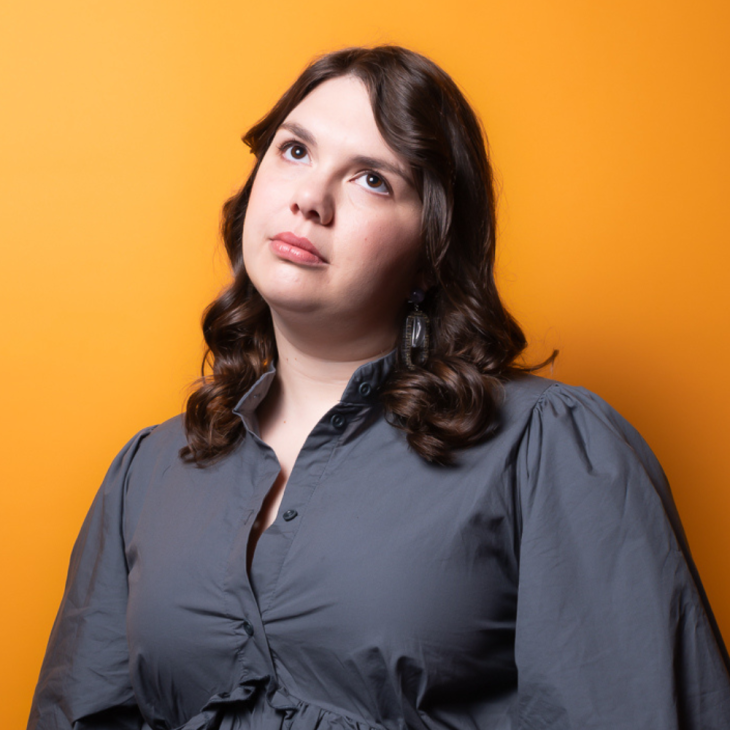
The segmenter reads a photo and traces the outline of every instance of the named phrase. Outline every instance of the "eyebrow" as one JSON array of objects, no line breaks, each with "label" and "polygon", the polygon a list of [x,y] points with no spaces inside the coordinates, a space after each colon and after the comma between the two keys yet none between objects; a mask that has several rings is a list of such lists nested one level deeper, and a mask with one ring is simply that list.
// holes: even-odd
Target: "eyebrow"
[{"label": "eyebrow", "polygon": [[[368,156],[356,156],[351,159],[351,162],[359,166],[372,168],[377,171],[382,171],[391,173],[400,177],[411,187],[415,187],[410,175],[400,167],[381,159]],[[313,147],[317,146],[314,136],[305,128],[294,122],[285,122],[280,125],[279,129],[285,129],[297,136],[304,142]]]}]

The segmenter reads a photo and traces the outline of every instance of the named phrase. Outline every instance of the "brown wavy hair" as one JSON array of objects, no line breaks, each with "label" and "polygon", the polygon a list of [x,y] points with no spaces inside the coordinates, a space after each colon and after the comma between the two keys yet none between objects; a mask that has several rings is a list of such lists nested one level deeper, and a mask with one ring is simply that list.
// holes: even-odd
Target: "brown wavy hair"
[{"label": "brown wavy hair", "polygon": [[390,424],[404,431],[411,448],[429,462],[449,463],[457,450],[485,440],[495,429],[501,379],[516,369],[537,369],[514,364],[526,345],[524,334],[499,299],[494,277],[496,216],[493,174],[487,153],[486,138],[478,118],[452,79],[428,58],[401,47],[388,45],[371,48],[349,48],[328,54],[310,64],[265,117],[252,127],[243,138],[257,160],[243,188],[223,205],[222,234],[233,272],[233,281],[204,312],[203,329],[206,346],[201,381],[188,399],[185,417],[187,444],[180,452],[184,459],[203,467],[233,450],[245,434],[241,419],[231,411],[244,392],[254,384],[277,354],[269,308],[252,284],[243,265],[242,234],[247,206],[258,168],[276,132],[288,115],[315,87],[329,79],[349,75],[359,78],[368,90],[377,127],[387,143],[409,163],[423,205],[421,229],[429,288],[422,306],[431,320],[431,349],[426,363],[409,370],[401,356],[378,395]]}]

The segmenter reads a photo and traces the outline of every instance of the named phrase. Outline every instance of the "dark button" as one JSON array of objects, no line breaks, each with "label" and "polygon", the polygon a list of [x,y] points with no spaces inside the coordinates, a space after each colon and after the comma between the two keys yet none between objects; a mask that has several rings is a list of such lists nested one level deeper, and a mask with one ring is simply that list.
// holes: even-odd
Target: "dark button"
[{"label": "dark button", "polygon": [[243,627],[245,631],[249,636],[253,636],[254,632],[254,628],[252,624],[244,619],[243,623]]},{"label": "dark button", "polygon": [[230,697],[230,693],[225,691],[219,693],[219,697],[223,699]]},{"label": "dark button", "polygon": [[295,510],[291,509],[292,510],[287,510],[283,515],[283,519],[286,521],[290,521],[297,517],[299,513]]},{"label": "dark button", "polygon": [[343,415],[339,413],[335,413],[331,418],[330,422],[333,427],[337,430],[343,430],[346,424],[346,420]]},{"label": "dark button", "polygon": [[366,398],[370,396],[372,391],[372,388],[369,382],[362,382],[359,387],[359,392],[361,396]]}]

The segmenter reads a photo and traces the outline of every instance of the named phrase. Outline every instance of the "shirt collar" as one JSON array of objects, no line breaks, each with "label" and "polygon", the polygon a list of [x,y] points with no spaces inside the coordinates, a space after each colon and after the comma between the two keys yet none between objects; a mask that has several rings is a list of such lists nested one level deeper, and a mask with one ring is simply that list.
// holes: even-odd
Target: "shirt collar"
[{"label": "shirt collar", "polygon": [[[377,400],[378,391],[392,370],[396,359],[396,349],[375,360],[368,362],[357,368],[350,379],[339,402],[361,406],[373,405]],[[272,362],[267,369],[240,399],[232,411],[241,418],[248,429],[255,433],[257,429],[257,422],[255,416],[255,410],[267,394],[274,380],[276,369]]]}]

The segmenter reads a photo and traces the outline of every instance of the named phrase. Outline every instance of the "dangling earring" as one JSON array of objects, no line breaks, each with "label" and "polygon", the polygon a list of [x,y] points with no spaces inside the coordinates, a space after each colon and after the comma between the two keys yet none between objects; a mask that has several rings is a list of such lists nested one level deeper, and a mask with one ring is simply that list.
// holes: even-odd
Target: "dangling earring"
[{"label": "dangling earring", "polygon": [[430,344],[430,319],[420,308],[420,304],[424,301],[425,293],[421,288],[415,288],[412,292],[409,301],[413,307],[406,319],[403,340],[403,350],[405,362],[408,369],[415,369],[415,364],[422,365],[427,361]]}]

